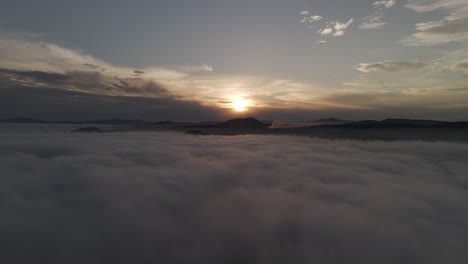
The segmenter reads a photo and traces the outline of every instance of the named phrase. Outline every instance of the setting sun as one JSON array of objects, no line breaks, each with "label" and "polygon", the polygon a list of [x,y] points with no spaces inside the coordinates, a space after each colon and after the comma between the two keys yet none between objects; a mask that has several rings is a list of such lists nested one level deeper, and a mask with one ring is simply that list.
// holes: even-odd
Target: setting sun
[{"label": "setting sun", "polygon": [[246,110],[247,110],[247,104],[246,100],[241,98],[236,98],[238,99],[234,99],[232,105],[233,103],[233,109],[238,112],[242,112]]}]

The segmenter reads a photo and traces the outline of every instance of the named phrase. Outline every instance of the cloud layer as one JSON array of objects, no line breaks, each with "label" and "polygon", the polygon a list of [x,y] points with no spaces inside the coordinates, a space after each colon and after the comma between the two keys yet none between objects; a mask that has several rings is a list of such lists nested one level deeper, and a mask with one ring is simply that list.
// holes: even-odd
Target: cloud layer
[{"label": "cloud layer", "polygon": [[340,141],[299,138],[250,136],[228,137],[194,137],[182,135],[153,133],[89,135],[61,134],[2,134],[0,140],[0,189],[2,218],[0,222],[0,262],[5,263],[29,263],[37,261],[51,263],[354,263],[466,263],[468,240],[467,166],[468,144],[415,142],[399,143]]}]

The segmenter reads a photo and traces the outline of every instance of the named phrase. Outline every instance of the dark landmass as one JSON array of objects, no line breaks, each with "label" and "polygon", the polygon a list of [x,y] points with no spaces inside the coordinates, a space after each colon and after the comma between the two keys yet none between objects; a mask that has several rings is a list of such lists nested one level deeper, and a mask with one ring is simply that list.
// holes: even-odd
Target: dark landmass
[{"label": "dark landmass", "polygon": [[342,124],[355,122],[350,120],[345,120],[339,119],[332,117],[333,118],[328,118],[322,119],[311,121],[311,123],[326,124]]},{"label": "dark landmass", "polygon": [[205,132],[201,130],[190,130],[186,131],[187,134],[198,135],[210,135]]},{"label": "dark landmass", "polygon": [[411,140],[468,142],[468,122],[464,121],[456,122],[429,120],[396,119],[352,121],[343,120],[335,118],[320,119],[315,121],[305,122],[303,127],[270,128],[271,122],[263,122],[251,117],[228,120],[224,122],[216,121],[194,123],[166,121],[152,122],[137,120],[114,119],[76,122],[48,122],[43,120],[28,118],[13,118],[0,120],[0,123],[29,123],[52,124],[109,124],[113,126],[99,128],[94,126],[82,128],[72,131],[86,133],[117,132],[142,131],[164,131],[177,132],[195,135],[224,135],[228,136],[253,134],[258,135],[287,135],[317,137],[331,139],[385,140]]},{"label": "dark landmass", "polygon": [[378,140],[390,141],[403,140],[442,141],[463,142],[468,142],[468,122],[451,122],[428,120],[392,119],[388,119],[381,121],[370,120],[360,121],[350,121],[335,119],[320,120],[320,124],[313,123],[309,126],[290,128],[269,128],[270,123],[260,121],[254,118],[250,117],[248,118],[234,119],[223,122],[195,123],[160,122],[136,127],[116,128],[105,128],[106,132],[117,131],[164,131],[179,132],[198,136],[215,135],[233,136],[238,135],[282,135],[316,137],[330,139]]},{"label": "dark landmass", "polygon": [[118,125],[137,125],[148,124],[148,122],[140,120],[136,120],[116,119],[107,119],[105,120],[98,120],[78,121],[66,121],[52,122],[50,123],[59,124],[99,124]]},{"label": "dark landmass", "polygon": [[[253,134],[256,135],[286,135],[316,137],[330,139],[380,140],[392,141],[397,140],[451,141],[458,142],[468,142],[468,122],[451,122],[428,120],[392,119],[388,119],[381,121],[370,120],[368,121],[350,121],[335,119],[316,120],[321,124],[314,124],[310,126],[295,128],[269,128],[270,123],[262,122],[254,118],[245,118],[229,120],[225,122],[205,124],[197,123],[197,124],[166,127],[158,131],[166,130],[183,132],[194,135],[224,135],[228,136]],[[157,129],[154,125],[147,130]]]},{"label": "dark landmass", "polygon": [[353,122],[348,123],[339,125],[337,126],[360,128],[400,128],[404,127],[405,128],[416,127],[420,128],[439,127],[444,127],[449,124],[457,124],[459,125],[464,123],[468,124],[468,122],[450,122],[430,120],[422,120],[400,119],[386,119],[382,121],[368,120]]},{"label": "dark landmass", "polygon": [[84,127],[86,128],[81,128],[73,130],[72,132],[87,133],[100,133],[104,132],[103,130],[97,127]]},{"label": "dark landmass", "polygon": [[246,118],[242,118],[229,120],[225,122],[218,124],[217,126],[222,128],[233,129],[260,129],[268,127],[271,124],[264,123],[254,118],[250,117]]}]

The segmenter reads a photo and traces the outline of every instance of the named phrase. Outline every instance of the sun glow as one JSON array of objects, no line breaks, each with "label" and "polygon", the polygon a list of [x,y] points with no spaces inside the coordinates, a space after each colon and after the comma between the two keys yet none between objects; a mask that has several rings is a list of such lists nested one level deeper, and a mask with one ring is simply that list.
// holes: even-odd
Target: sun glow
[{"label": "sun glow", "polygon": [[248,104],[246,100],[242,98],[237,98],[232,101],[233,110],[238,112],[242,112],[247,110]]}]

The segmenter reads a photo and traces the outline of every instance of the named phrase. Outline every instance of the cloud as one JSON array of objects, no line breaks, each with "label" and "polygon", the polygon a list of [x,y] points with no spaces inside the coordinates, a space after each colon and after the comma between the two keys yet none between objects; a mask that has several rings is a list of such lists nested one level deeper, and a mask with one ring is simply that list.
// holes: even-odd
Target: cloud
[{"label": "cloud", "polygon": [[453,67],[453,70],[457,71],[461,71],[468,72],[468,62],[458,62],[460,63],[456,63]]},{"label": "cloud", "polygon": [[394,0],[384,0],[380,1],[377,1],[372,4],[374,6],[378,6],[376,7],[382,6],[386,8],[390,8],[396,5],[397,2]]},{"label": "cloud", "polygon": [[384,27],[384,26],[388,24],[389,23],[383,22],[376,22],[366,23],[367,22],[363,23],[359,26],[362,29],[380,29]]},{"label": "cloud", "polygon": [[360,63],[356,68],[356,70],[367,73],[372,72],[380,72],[378,71],[387,72],[391,72],[408,71],[419,70],[429,65],[428,64],[419,62],[411,61],[382,61],[384,62],[364,63]]},{"label": "cloud", "polygon": [[333,32],[333,28],[329,27],[321,29],[318,32],[322,35],[326,36],[332,34]]},{"label": "cloud", "polygon": [[[54,121],[76,121],[119,118],[124,119],[141,119],[149,121],[169,120],[182,121],[226,119],[225,113],[221,110],[214,107],[203,105],[195,101],[184,100],[172,96],[163,88],[154,83],[142,83],[139,88],[141,92],[132,96],[107,95],[78,91],[36,86],[30,86],[23,84],[13,84],[5,85],[0,78],[0,118],[6,118],[18,116],[32,117]],[[119,90],[128,90],[128,93],[132,93],[134,88],[124,81],[116,82],[111,86],[105,86],[98,89]],[[150,97],[144,95],[149,93],[159,95]]]},{"label": "cloud", "polygon": [[397,2],[393,0],[385,0],[383,1],[377,1],[372,4],[373,7],[378,9],[373,13],[373,14],[363,19],[365,21],[360,24],[359,28],[364,29],[379,29],[384,27],[384,26],[388,24],[388,23],[382,21],[384,17],[385,10],[390,8],[395,7],[395,6]]},{"label": "cloud", "polygon": [[348,22],[342,23],[338,21],[327,22],[326,26],[325,27],[318,30],[318,33],[322,35],[323,36],[331,36],[336,37],[343,36],[346,30],[354,21],[353,17],[347,21]]},{"label": "cloud", "polygon": [[[174,69],[170,69],[158,67],[147,67],[138,69],[126,67],[116,66],[88,55],[53,44],[44,42],[32,36],[23,36],[16,34],[0,34],[0,78],[3,85],[7,87],[23,86],[54,89],[89,93],[106,96],[133,97],[171,97],[175,100],[182,100],[194,102],[202,102],[210,107],[218,107],[220,112],[224,112],[225,105],[219,105],[219,101],[228,100],[233,96],[242,93],[247,93],[258,98],[268,96],[279,88],[266,86],[265,83],[275,83],[275,79],[246,76],[217,76],[198,73],[210,72],[214,71],[213,67],[207,64],[197,65],[187,65]],[[284,85],[281,89],[287,92],[298,92],[297,88],[291,88]],[[254,91],[244,87],[260,87]],[[300,94],[302,96],[306,88],[302,88]],[[266,102],[255,102],[264,106]],[[310,96],[303,96],[304,99]]]},{"label": "cloud", "polygon": [[28,134],[2,134],[0,141],[0,164],[3,173],[0,182],[2,220],[0,224],[1,240],[0,259],[2,263],[29,263],[39,260],[66,263],[309,263],[465,263],[468,259],[468,205],[466,201],[468,148],[466,144],[417,142],[382,142],[332,141],[302,138],[251,136],[227,137],[196,137],[163,133],[151,133],[88,135],[38,133],[33,137]]},{"label": "cloud", "polygon": [[410,3],[407,7],[417,12],[427,12],[442,8],[449,10],[451,13],[443,19],[436,21],[430,21],[422,23],[419,23],[415,25],[417,32],[406,38],[400,41],[403,45],[410,46],[423,46],[444,44],[454,42],[468,41],[468,3],[465,1],[441,1],[421,2],[417,1],[414,3]]},{"label": "cloud", "polygon": [[[321,35],[328,37],[328,36],[339,37],[344,35],[346,30],[354,22],[354,18],[350,18],[347,22],[331,21],[320,23],[316,26],[321,27],[316,32]],[[317,23],[318,22],[323,20],[323,17],[319,15],[314,15],[308,16],[309,13],[305,14],[300,13],[303,15],[307,15],[302,17],[300,23],[307,24],[313,24],[306,27],[309,29],[314,28]],[[324,43],[323,41],[319,43]]]},{"label": "cloud", "polygon": [[303,12],[302,10],[300,14],[303,15],[308,15],[309,13],[309,11],[305,10],[303,10]]},{"label": "cloud", "polygon": [[422,13],[426,12],[430,12],[439,9],[450,9],[452,10],[458,8],[467,6],[468,4],[465,0],[408,0],[408,3],[404,6],[416,12]]},{"label": "cloud", "polygon": [[323,17],[318,15],[311,15],[313,16],[309,16],[302,18],[301,23],[313,23],[319,21],[323,19]]},{"label": "cloud", "polygon": [[468,87],[459,87],[455,88],[451,88],[447,89],[447,91],[454,92],[466,92],[468,91]]},{"label": "cloud", "polygon": [[[58,73],[60,74],[72,71],[94,71],[99,70],[102,74],[110,77],[117,76],[121,78],[130,78],[136,69],[115,66],[111,64],[81,52],[65,48],[55,44],[44,42],[38,39],[29,37],[24,37],[17,34],[0,34],[0,49],[2,53],[0,61],[0,68],[24,71],[36,71]],[[143,71],[146,73],[145,78],[160,81],[170,81],[179,80],[187,76],[185,73],[170,69],[154,67],[150,67],[145,69],[137,69],[137,71]]]},{"label": "cloud", "polygon": [[214,70],[213,66],[205,64],[203,64],[198,66],[188,65],[178,67],[178,69],[184,72],[194,73],[199,72],[213,72]]},{"label": "cloud", "polygon": [[160,84],[154,81],[138,78],[137,77],[144,73],[140,71],[135,71],[132,78],[120,78],[116,76],[111,77],[98,71],[70,71],[62,74],[37,71],[23,71],[4,69],[0,69],[0,85],[7,87],[19,85],[34,87],[42,87],[81,92],[85,92],[94,94],[114,96],[142,96],[151,97],[170,96],[170,92]]}]

